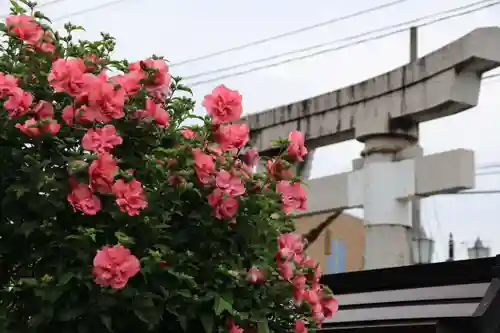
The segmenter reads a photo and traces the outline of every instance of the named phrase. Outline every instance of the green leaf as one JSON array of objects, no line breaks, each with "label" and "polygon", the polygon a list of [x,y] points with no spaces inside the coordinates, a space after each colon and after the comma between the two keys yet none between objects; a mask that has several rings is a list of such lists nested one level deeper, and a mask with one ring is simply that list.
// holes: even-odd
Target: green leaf
[{"label": "green leaf", "polygon": [[20,199],[25,194],[29,192],[29,189],[23,185],[21,184],[13,184],[15,185],[11,185],[7,190],[7,191],[12,192],[14,192],[16,196],[16,199]]},{"label": "green leaf", "polygon": [[136,309],[135,308],[134,313],[139,319],[147,324],[148,324],[149,328],[152,328],[156,326],[160,321],[162,316],[162,312],[159,309],[155,308],[147,308],[149,309],[143,308],[145,309]]},{"label": "green leaf", "polygon": [[38,326],[44,322],[45,318],[46,317],[42,314],[37,314],[33,316],[28,320],[28,326],[33,328]]},{"label": "green leaf", "polygon": [[187,318],[184,316],[179,316],[178,319],[179,323],[181,327],[184,331],[187,331]]},{"label": "green leaf", "polygon": [[175,294],[179,295],[185,298],[192,298],[192,294],[191,294],[190,290],[186,289],[181,289],[177,291],[176,290]]},{"label": "green leaf", "polygon": [[27,237],[39,226],[38,223],[34,222],[26,222],[22,223],[19,229],[25,237]]},{"label": "green leaf", "polygon": [[206,332],[207,333],[211,333],[213,332],[214,322],[214,318],[212,315],[204,314],[205,315],[201,315],[200,319],[203,326]]},{"label": "green leaf", "polygon": [[74,279],[74,274],[71,272],[65,272],[58,280],[58,284],[60,285],[64,285],[68,283],[73,277]]},{"label": "green leaf", "polygon": [[56,301],[63,295],[64,291],[59,288],[51,288],[53,289],[46,290],[43,294],[42,298],[45,300],[50,302],[53,303]]},{"label": "green leaf", "polygon": [[182,84],[179,84],[176,88],[178,89],[176,90],[183,91],[187,92],[191,94],[192,94],[192,91],[190,87],[189,89],[189,87]]},{"label": "green leaf", "polygon": [[155,306],[155,305],[152,299],[148,297],[137,297],[134,301],[133,303],[134,307],[141,308],[151,308]]},{"label": "green leaf", "polygon": [[224,312],[224,311],[228,311],[229,313],[233,313],[234,310],[233,309],[232,304],[227,301],[227,300],[220,296],[218,296],[215,298],[214,305],[214,310],[216,315],[218,316]]},{"label": "green leaf", "polygon": [[258,331],[258,333],[270,333],[270,332],[267,320],[261,320],[263,321],[259,321],[257,325]]},{"label": "green leaf", "polygon": [[42,13],[40,11],[36,11],[34,14],[35,17],[40,19],[45,20],[51,23],[52,23],[52,21]]},{"label": "green leaf", "polygon": [[20,284],[24,284],[30,286],[35,286],[39,283],[38,282],[35,278],[23,278],[19,279],[19,281]]},{"label": "green leaf", "polygon": [[73,308],[66,309],[61,312],[60,313],[58,316],[59,320],[63,321],[64,322],[70,321],[77,318],[82,315],[85,311],[85,309],[84,308],[72,307]]},{"label": "green leaf", "polygon": [[137,317],[142,321],[148,324],[149,328],[153,328],[159,323],[161,319],[163,314],[162,307],[156,307],[154,302],[151,297],[137,297],[133,302],[134,312]]},{"label": "green leaf", "polygon": [[112,332],[112,320],[110,316],[106,315],[102,315],[101,314],[100,319],[102,323],[106,328],[109,332]]},{"label": "green leaf", "polygon": [[117,237],[118,242],[124,245],[133,245],[135,242],[133,238],[124,233],[120,231],[116,231],[115,234],[116,239]]},{"label": "green leaf", "polygon": [[19,5],[15,0],[10,0],[11,6],[12,4],[12,9],[15,14],[22,14],[26,12],[26,10]]}]

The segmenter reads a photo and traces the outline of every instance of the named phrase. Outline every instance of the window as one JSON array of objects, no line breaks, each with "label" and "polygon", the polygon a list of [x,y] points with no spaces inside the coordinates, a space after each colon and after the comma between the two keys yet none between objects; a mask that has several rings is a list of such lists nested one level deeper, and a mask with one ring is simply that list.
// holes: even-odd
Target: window
[{"label": "window", "polygon": [[345,242],[341,240],[331,240],[330,244],[331,248],[331,254],[327,255],[326,262],[326,274],[332,274],[345,272],[345,265],[346,255]]}]

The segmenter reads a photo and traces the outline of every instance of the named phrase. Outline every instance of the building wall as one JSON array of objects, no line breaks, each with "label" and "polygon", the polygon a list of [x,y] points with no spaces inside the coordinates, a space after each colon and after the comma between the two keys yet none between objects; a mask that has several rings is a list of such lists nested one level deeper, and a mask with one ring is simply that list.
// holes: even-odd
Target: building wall
[{"label": "building wall", "polygon": [[[324,273],[328,272],[327,255],[337,255],[337,253],[332,253],[332,241],[338,241],[343,242],[345,255],[343,260],[345,271],[355,271],[363,269],[363,258],[365,241],[364,236],[364,228],[362,220],[349,214],[342,214],[329,226],[328,231],[323,231],[316,241],[308,247],[307,253],[314,258],[320,263]],[[327,213],[298,217],[296,220],[296,227],[297,233],[304,234],[317,226],[333,213]]]}]

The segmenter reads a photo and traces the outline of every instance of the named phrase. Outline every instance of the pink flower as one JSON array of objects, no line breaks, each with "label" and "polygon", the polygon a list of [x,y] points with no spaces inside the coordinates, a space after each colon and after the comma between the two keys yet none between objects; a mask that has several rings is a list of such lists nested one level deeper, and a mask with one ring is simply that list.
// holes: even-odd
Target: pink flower
[{"label": "pink flower", "polygon": [[306,277],[303,275],[296,275],[293,279],[292,283],[294,302],[299,303],[303,300],[303,296],[306,288]]},{"label": "pink flower", "polygon": [[237,325],[235,324],[233,320],[229,320],[228,323],[228,332],[231,333],[244,333],[244,330]]},{"label": "pink flower", "polygon": [[315,323],[320,326],[325,319],[325,317],[323,313],[323,309],[320,303],[315,303],[315,304],[311,306],[312,310],[312,319],[317,322]]},{"label": "pink flower", "polygon": [[56,135],[59,131],[61,126],[57,121],[50,119],[43,119],[41,122],[41,132],[43,133],[47,133],[52,135]]},{"label": "pink flower", "polygon": [[95,160],[89,165],[88,171],[91,189],[99,193],[110,193],[114,180],[114,178],[117,173],[119,169],[115,160],[109,153],[103,153]]},{"label": "pink flower", "polygon": [[9,30],[13,33],[20,39],[31,45],[35,45],[42,37],[44,33],[43,28],[36,21],[34,17],[25,15],[11,15],[6,17],[6,25]]},{"label": "pink flower", "polygon": [[99,59],[97,55],[92,53],[93,54],[86,54],[83,59],[86,67],[86,71],[94,71],[96,68],[97,70],[97,65],[101,63],[103,59]]},{"label": "pink flower", "polygon": [[[140,61],[130,64],[129,68],[131,72],[139,73],[146,82],[145,87],[149,89],[155,89],[160,87],[169,86],[171,79],[168,66],[164,60],[158,59],[145,59],[147,60]],[[142,69],[141,65],[153,71],[155,73],[150,76]]]},{"label": "pink flower", "polygon": [[112,186],[112,191],[116,197],[116,202],[122,212],[126,212],[128,215],[132,216],[139,215],[141,209],[145,209],[147,206],[147,201],[144,192],[142,184],[138,181],[134,179],[126,183],[124,180],[120,179]]},{"label": "pink flower", "polygon": [[49,119],[45,119],[42,121],[38,121],[32,118],[27,120],[26,120],[24,124],[16,124],[15,127],[28,136],[33,137],[40,137],[43,133],[47,133],[53,135],[57,134],[60,129],[60,125],[54,120]]},{"label": "pink flower", "polygon": [[288,213],[293,210],[307,210],[306,204],[307,202],[306,194],[300,183],[297,182],[293,183],[289,183],[288,181],[282,180],[277,184],[276,191],[281,194],[282,206],[284,211]]},{"label": "pink flower", "polygon": [[220,148],[224,150],[239,149],[244,147],[247,143],[249,139],[249,130],[248,125],[244,124],[231,124],[229,125],[221,126],[216,130],[214,134],[216,141],[220,146]]},{"label": "pink flower", "polygon": [[19,123],[14,126],[19,129],[21,132],[30,137],[38,137],[41,135],[41,131],[36,120],[32,118],[33,119],[30,119],[26,120],[24,124]]},{"label": "pink flower", "polygon": [[143,119],[148,122],[155,121],[158,127],[163,128],[169,126],[169,115],[167,111],[163,107],[161,104],[156,104],[153,100],[148,98],[145,103],[145,110],[136,110],[136,116]]},{"label": "pink flower", "polygon": [[54,36],[52,32],[47,30],[45,31],[44,31],[42,36],[40,40],[36,43],[35,48],[36,50],[47,53],[54,53],[56,49],[56,47],[54,44]]},{"label": "pink flower", "polygon": [[216,186],[229,196],[233,197],[243,195],[245,192],[245,188],[240,177],[236,176],[225,170],[222,170],[216,173]]},{"label": "pink flower", "polygon": [[288,281],[289,281],[293,278],[294,272],[294,268],[293,264],[289,261],[282,260],[278,258],[276,261],[277,269],[278,272],[282,278]]},{"label": "pink flower", "polygon": [[114,119],[119,119],[123,117],[124,113],[123,109],[125,101],[125,91],[121,89],[115,89],[115,87],[112,83],[108,82],[104,71],[97,75],[87,73],[82,76],[82,89],[76,100],[81,103],[85,102],[89,103],[83,116],[88,121],[94,122],[94,121],[107,123],[112,121]]},{"label": "pink flower", "polygon": [[278,235],[278,251],[277,255],[286,260],[292,259],[296,256],[300,256],[301,258],[304,250],[304,243],[301,235],[293,233],[286,233]]},{"label": "pink flower", "polygon": [[184,138],[189,139],[195,138],[197,134],[191,129],[189,128],[185,128],[181,130],[181,132]]},{"label": "pink flower", "polygon": [[296,320],[295,323],[295,333],[307,333],[308,331],[303,320]]},{"label": "pink flower", "polygon": [[208,196],[208,201],[212,208],[214,216],[218,219],[225,219],[227,218],[231,220],[231,222],[235,222],[235,214],[237,213],[239,204],[238,200],[232,197],[226,197],[223,192],[223,191],[217,188]]},{"label": "pink flower", "polygon": [[65,59],[59,58],[52,63],[51,71],[48,76],[48,81],[56,92],[65,92],[74,97],[81,93],[83,83],[82,79],[86,69],[84,61],[82,59],[76,58]]},{"label": "pink flower", "polygon": [[164,85],[166,86],[161,86],[156,88],[148,89],[148,95],[153,99],[158,102],[163,101],[169,96],[171,95],[171,90],[170,85]]},{"label": "pink flower", "polygon": [[74,126],[76,122],[81,123],[85,123],[87,124],[92,122],[86,117],[85,116],[87,113],[86,108],[85,106],[75,109],[72,105],[68,105],[63,109],[62,114],[62,118],[65,123],[70,126]]},{"label": "pink flower", "polygon": [[237,91],[229,90],[225,85],[220,85],[214,89],[210,95],[205,96],[203,103],[203,107],[205,107],[208,113],[212,118],[213,124],[221,124],[240,119],[242,111],[242,97]]},{"label": "pink flower", "polygon": [[329,318],[333,316],[334,314],[338,312],[339,306],[338,300],[333,297],[329,297],[327,298],[323,298],[321,301],[322,308],[325,318]]},{"label": "pink flower", "polygon": [[206,154],[199,149],[193,149],[193,153],[194,163],[195,172],[199,181],[203,184],[208,184],[213,180],[213,176],[216,171],[216,168],[214,160],[214,156]]},{"label": "pink flower", "polygon": [[[223,164],[226,162],[226,158],[222,149],[218,146],[208,146],[207,149],[217,161]],[[207,141],[206,143],[205,141],[205,145],[208,145]]]},{"label": "pink flower", "polygon": [[264,282],[265,281],[265,277],[263,271],[256,267],[253,267],[248,270],[246,278],[247,281],[252,284],[260,284]]},{"label": "pink flower", "polygon": [[120,86],[119,90],[120,89],[124,90],[126,96],[131,96],[136,94],[139,90],[141,86],[140,82],[143,77],[140,73],[136,72],[130,72],[122,75],[117,75],[110,78],[111,82]]},{"label": "pink flower", "polygon": [[294,160],[299,161],[304,161],[303,157],[308,153],[307,149],[304,144],[304,135],[300,132],[295,130],[291,132],[290,132],[288,138],[290,142],[288,145],[288,156],[292,157]]},{"label": "pink flower", "polygon": [[72,188],[72,192],[67,196],[67,200],[71,205],[75,211],[80,211],[87,215],[96,215],[101,209],[101,202],[99,198],[91,192],[90,187],[86,184],[81,183],[71,180]]},{"label": "pink flower", "polygon": [[257,164],[259,160],[259,155],[258,151],[254,148],[250,148],[243,154],[241,158],[244,163],[250,168],[254,168]]},{"label": "pink flower", "polygon": [[105,125],[103,128],[89,129],[82,139],[82,147],[87,150],[95,152],[99,154],[110,151],[117,145],[122,144],[123,140],[117,133],[116,128],[112,125]]},{"label": "pink flower", "polygon": [[114,247],[106,246],[99,250],[93,260],[93,274],[95,277],[95,282],[102,286],[109,286],[115,289],[120,289],[126,286],[129,279],[137,274],[140,270],[140,263],[137,257],[131,254],[130,250],[120,245],[115,245]]},{"label": "pink flower", "polygon": [[232,170],[233,174],[237,175],[242,178],[246,179],[250,179],[253,171],[251,167],[240,160],[235,158],[233,168]]},{"label": "pink flower", "polygon": [[33,111],[35,118],[39,120],[44,119],[52,119],[54,115],[54,109],[52,103],[49,102],[44,100],[40,100],[34,108]]},{"label": "pink flower", "polygon": [[308,289],[303,292],[303,296],[304,300],[310,304],[312,306],[316,304],[320,303],[320,297],[319,290],[314,289],[310,288],[312,289]]},{"label": "pink flower", "polygon": [[[295,261],[297,262],[301,265],[312,269],[312,272],[307,274],[307,278],[314,284],[319,284],[319,281],[321,277],[321,268],[319,264],[313,258],[308,256],[304,256],[300,261]],[[296,258],[299,259],[301,258]]]},{"label": "pink flower", "polygon": [[5,74],[1,72],[0,73],[0,95],[4,95],[9,93],[9,92],[15,88],[18,88],[18,79],[15,77],[9,74]]},{"label": "pink flower", "polygon": [[4,102],[4,107],[8,112],[8,117],[11,118],[20,116],[28,112],[31,105],[33,101],[33,96],[29,93],[25,91],[20,88],[13,88],[8,92],[9,98]]},{"label": "pink flower", "polygon": [[284,160],[278,158],[276,159],[267,160],[266,164],[266,168],[270,176],[277,180],[284,180],[293,178],[293,172],[289,169]]},{"label": "pink flower", "polygon": [[318,264],[314,258],[307,256],[303,258],[302,259],[300,263],[302,265],[311,268],[315,268],[319,265]]}]

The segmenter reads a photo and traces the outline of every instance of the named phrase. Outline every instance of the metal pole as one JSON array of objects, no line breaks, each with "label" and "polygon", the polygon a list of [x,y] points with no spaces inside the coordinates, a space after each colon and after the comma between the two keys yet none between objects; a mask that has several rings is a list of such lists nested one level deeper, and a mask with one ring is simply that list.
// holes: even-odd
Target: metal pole
[{"label": "metal pole", "polygon": [[418,31],[416,26],[410,28],[410,62],[415,62],[418,58]]},{"label": "metal pole", "polygon": [[[414,261],[418,259],[418,263],[422,263],[421,252],[421,245],[420,238],[422,237],[421,232],[421,205],[420,198],[416,197],[417,198],[412,199],[412,230],[413,235],[412,240],[417,240],[414,242],[412,242],[412,246],[418,246],[418,258],[413,258]],[[418,58],[418,32],[417,27],[410,27],[410,44],[409,55],[410,63],[416,61]],[[418,124],[415,126],[419,126]]]},{"label": "metal pole", "polygon": [[466,191],[454,193],[441,193],[437,195],[470,195],[483,194],[481,195],[488,194],[500,194],[500,190],[474,190],[470,191]]},{"label": "metal pole", "polygon": [[449,234],[448,251],[448,257],[447,261],[454,261],[454,241],[452,233]]}]

